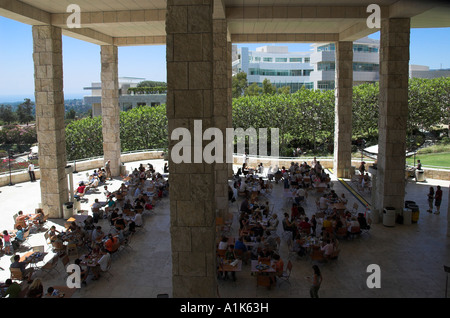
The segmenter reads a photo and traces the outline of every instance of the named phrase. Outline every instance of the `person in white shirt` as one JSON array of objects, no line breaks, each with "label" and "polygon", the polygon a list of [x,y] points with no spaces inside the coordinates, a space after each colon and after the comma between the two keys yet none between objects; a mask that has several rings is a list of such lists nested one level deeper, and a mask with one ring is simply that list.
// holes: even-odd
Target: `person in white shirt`
[{"label": "person in white shirt", "polygon": [[319,207],[321,210],[325,210],[328,209],[328,204],[329,202],[327,198],[326,199],[326,195],[323,195],[319,200]]},{"label": "person in white shirt", "polygon": [[334,251],[334,246],[331,242],[331,240],[327,240],[326,244],[322,247],[321,248],[322,253],[323,251],[323,255],[327,260],[331,258]]},{"label": "person in white shirt", "polygon": [[97,280],[100,276],[101,271],[102,272],[106,272],[108,269],[109,264],[111,259],[111,257],[110,253],[105,250],[107,249],[102,248],[101,251],[102,256],[101,257],[98,262],[98,265],[94,267],[92,267],[92,271],[94,275],[94,276],[93,280]]},{"label": "person in white shirt", "polygon": [[295,202],[299,205],[301,201],[303,201],[305,199],[306,193],[304,189],[300,187],[299,187],[297,191],[295,193]]},{"label": "person in white shirt", "polygon": [[143,226],[143,224],[142,215],[139,213],[135,213],[134,218],[133,216],[133,221],[137,227],[139,227]]},{"label": "person in white shirt", "polygon": [[36,181],[34,169],[34,164],[30,161],[28,168],[29,176],[30,176],[30,180],[31,182],[35,182]]}]

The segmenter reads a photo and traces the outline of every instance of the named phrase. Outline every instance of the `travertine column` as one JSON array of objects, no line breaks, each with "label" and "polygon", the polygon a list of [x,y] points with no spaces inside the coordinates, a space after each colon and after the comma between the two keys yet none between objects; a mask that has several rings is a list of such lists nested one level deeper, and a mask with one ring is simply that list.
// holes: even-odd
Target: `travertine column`
[{"label": "travertine column", "polygon": [[64,115],[63,72],[61,28],[44,25],[32,27],[33,39],[33,51],[35,87],[37,134],[39,146],[39,154],[41,203],[45,213],[51,218],[58,218],[63,217],[63,204],[68,201],[68,185],[67,176],[65,172],[66,160]]},{"label": "travertine column", "polygon": [[[194,163],[194,152],[199,149],[193,148],[195,138],[203,136],[194,136],[194,120],[201,120],[202,130],[220,124],[221,119],[214,121],[214,114],[222,111],[214,108],[213,53],[213,33],[212,4],[207,1],[182,1],[168,0],[167,4],[166,27],[166,50],[168,91],[167,98],[167,108],[169,141],[171,238],[173,278],[172,277],[173,297],[216,297],[215,232],[216,200],[215,202],[216,188],[220,197],[223,191],[216,184],[216,179],[227,178],[212,164],[206,164],[201,157],[201,163]],[[191,163],[174,163],[172,149],[179,142],[171,140],[172,130],[182,127],[187,128],[191,134]]]},{"label": "travertine column", "polygon": [[380,89],[379,104],[379,141],[376,198],[374,204],[379,213],[383,213],[383,208],[392,207],[400,212],[404,209],[405,181],[406,127],[408,111],[408,79],[410,18],[383,19],[381,26],[380,39],[380,78],[379,85]]},{"label": "travertine column", "polygon": [[[227,66],[228,88],[228,126],[229,128],[233,128],[232,107],[232,42],[228,40],[227,45]],[[233,177],[233,162],[229,163],[228,162],[229,177]]]},{"label": "travertine column", "polygon": [[[226,128],[231,128],[230,107],[231,107],[229,77],[229,61],[227,35],[227,24],[225,19],[213,19],[213,94],[214,98],[213,119],[214,127],[218,128],[223,132],[224,138],[226,135]],[[229,169],[230,165],[224,161],[223,163],[217,163],[214,165],[216,177],[215,180],[215,195],[217,216],[225,217],[228,210],[228,183]],[[223,145],[223,153],[226,153],[225,137]]]},{"label": "travertine column", "polygon": [[335,90],[335,122],[334,145],[334,172],[337,177],[342,178],[349,178],[349,174],[351,165],[351,152],[352,130],[352,104],[353,82],[353,42],[336,42],[336,53]]},{"label": "travertine column", "polygon": [[449,236],[450,238],[450,188],[449,186],[448,193],[448,198],[447,203],[448,201],[447,218],[447,236]]},{"label": "travertine column", "polygon": [[118,50],[117,46],[109,45],[101,45],[101,71],[102,93],[101,103],[103,143],[104,161],[111,160],[111,176],[119,176],[121,163],[120,157],[121,153],[120,132],[120,119],[119,96],[118,73]]}]

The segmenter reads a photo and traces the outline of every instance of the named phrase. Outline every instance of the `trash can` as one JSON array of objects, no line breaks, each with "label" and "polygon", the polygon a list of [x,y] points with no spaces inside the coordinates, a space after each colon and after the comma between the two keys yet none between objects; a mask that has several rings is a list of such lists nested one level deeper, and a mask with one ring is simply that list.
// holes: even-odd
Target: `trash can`
[{"label": "trash can", "polygon": [[410,204],[415,205],[416,205],[416,202],[414,201],[405,201],[405,206],[403,207],[408,208],[408,205],[412,205]]},{"label": "trash can", "polygon": [[412,210],[408,208],[405,208],[403,211],[403,224],[407,225],[411,225],[412,221]]},{"label": "trash can", "polygon": [[395,226],[396,218],[396,213],[395,208],[391,207],[385,207],[383,211],[383,224],[384,226],[393,227]]},{"label": "trash can", "polygon": [[423,182],[425,181],[424,170],[416,170],[415,173],[416,181],[419,182]]},{"label": "trash can", "polygon": [[409,209],[411,209],[412,213],[411,222],[413,223],[417,223],[419,219],[419,217],[420,211],[418,205],[414,204],[410,204],[406,207]]},{"label": "trash can", "polygon": [[63,218],[67,218],[66,219],[70,218],[73,214],[73,202],[67,202],[63,204]]}]

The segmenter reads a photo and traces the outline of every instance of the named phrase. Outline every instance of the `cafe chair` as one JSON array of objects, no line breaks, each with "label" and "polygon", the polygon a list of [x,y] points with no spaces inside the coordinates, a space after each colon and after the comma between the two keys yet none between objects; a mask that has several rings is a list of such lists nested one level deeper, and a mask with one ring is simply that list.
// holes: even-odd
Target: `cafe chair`
[{"label": "cafe chair", "polygon": [[289,260],[285,270],[283,272],[281,276],[277,276],[280,282],[280,284],[284,282],[287,282],[290,286],[290,281],[289,281],[293,266],[291,261]]},{"label": "cafe chair", "polygon": [[21,281],[25,280],[25,277],[23,277],[22,273],[20,269],[21,268],[10,268],[10,276],[11,280]]},{"label": "cafe chair", "polygon": [[78,248],[76,243],[70,243],[66,245],[66,254],[69,255],[73,252],[75,252],[78,258],[79,253],[78,252]]},{"label": "cafe chair", "polygon": [[57,254],[55,254],[52,259],[39,268],[41,270],[47,274],[51,273],[54,270],[58,272],[59,273],[58,268],[57,270],[58,262],[59,258]]}]

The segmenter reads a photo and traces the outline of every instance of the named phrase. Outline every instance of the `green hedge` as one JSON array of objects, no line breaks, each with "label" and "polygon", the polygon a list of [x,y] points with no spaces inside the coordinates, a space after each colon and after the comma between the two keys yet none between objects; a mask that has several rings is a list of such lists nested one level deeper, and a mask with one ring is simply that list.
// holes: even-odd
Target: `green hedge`
[{"label": "green hedge", "polygon": [[167,92],[167,87],[165,86],[157,86],[153,87],[138,87],[128,88],[128,94],[166,94]]},{"label": "green hedge", "polygon": [[[232,112],[234,128],[279,128],[280,138],[280,155],[287,156],[292,155],[292,149],[298,146],[316,153],[332,152],[334,141],[334,118],[335,98],[334,91],[326,91],[302,89],[292,94],[283,94],[252,96],[245,96],[233,99]],[[437,125],[447,125],[450,121],[450,78],[438,79],[410,79],[409,84],[409,107],[407,128],[408,146],[420,142],[421,132],[430,130]],[[128,151],[157,148],[166,148],[168,144],[166,108],[164,104],[153,107],[139,107],[120,114],[120,135],[122,151]],[[367,146],[378,143],[378,122],[379,86],[375,84],[364,84],[354,87],[353,94],[352,139],[366,138]],[[98,156],[103,155],[101,117],[87,118],[70,123],[66,129],[66,140],[68,160]]]}]

